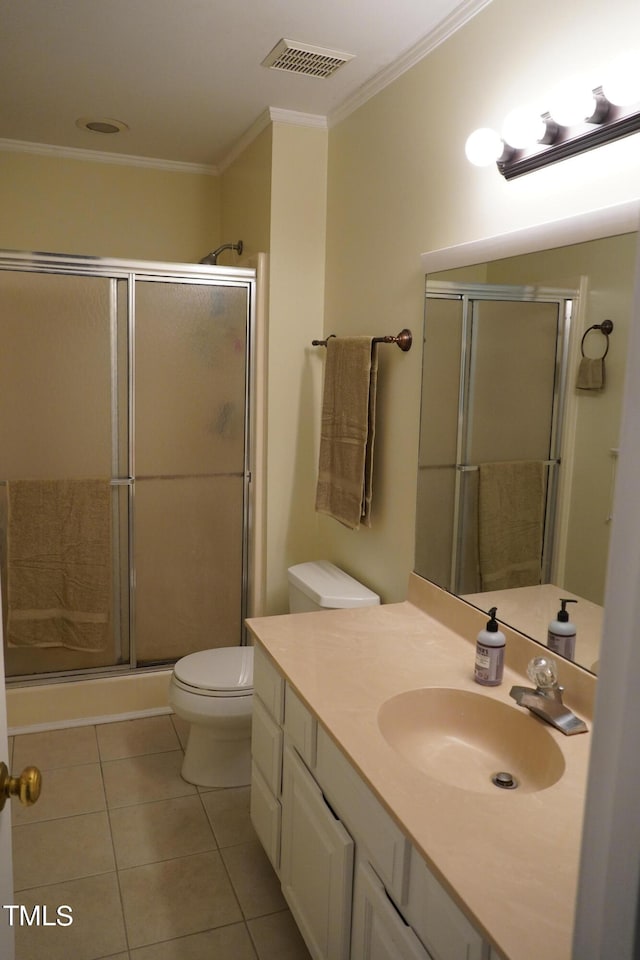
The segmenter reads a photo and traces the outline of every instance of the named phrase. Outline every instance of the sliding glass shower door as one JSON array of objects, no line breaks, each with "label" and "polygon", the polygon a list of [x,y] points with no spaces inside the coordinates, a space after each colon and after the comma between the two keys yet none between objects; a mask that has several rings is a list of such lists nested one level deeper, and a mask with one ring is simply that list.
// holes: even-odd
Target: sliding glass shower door
[{"label": "sliding glass shower door", "polygon": [[559,466],[568,337],[573,291],[431,281],[427,282],[419,475],[416,568],[419,573],[458,594],[475,594],[483,588],[483,526],[479,512],[479,479],[482,469],[493,464],[539,464],[543,472],[542,535],[540,561],[541,582],[548,582],[551,566]]},{"label": "sliding glass shower door", "polygon": [[138,264],[48,257],[45,263],[32,264],[25,255],[0,255],[0,554],[7,677],[27,679],[97,671],[117,671],[170,662],[194,650],[242,643],[247,577],[250,352],[255,280],[253,271]]},{"label": "sliding glass shower door", "polygon": [[136,658],[141,662],[164,661],[201,649],[237,644],[241,637],[243,605],[243,538],[245,491],[247,297],[244,289],[139,280],[135,286],[134,397],[133,463],[135,479]]}]

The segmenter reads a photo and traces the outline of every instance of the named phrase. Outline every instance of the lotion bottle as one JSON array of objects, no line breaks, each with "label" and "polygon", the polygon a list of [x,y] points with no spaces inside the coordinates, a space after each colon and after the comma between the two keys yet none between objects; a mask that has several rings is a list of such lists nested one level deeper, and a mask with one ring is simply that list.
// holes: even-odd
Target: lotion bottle
[{"label": "lotion bottle", "polygon": [[557,619],[550,622],[548,629],[547,642],[548,648],[557,654],[573,661],[575,656],[576,630],[575,625],[569,621],[569,614],[566,608],[566,604],[572,602],[577,604],[577,600],[567,599],[560,599],[561,609],[557,614]]},{"label": "lotion bottle", "polygon": [[505,636],[499,629],[496,617],[497,607],[489,609],[490,619],[483,630],[477,635],[474,680],[479,684],[489,686],[497,686],[502,682],[503,674],[505,647]]}]

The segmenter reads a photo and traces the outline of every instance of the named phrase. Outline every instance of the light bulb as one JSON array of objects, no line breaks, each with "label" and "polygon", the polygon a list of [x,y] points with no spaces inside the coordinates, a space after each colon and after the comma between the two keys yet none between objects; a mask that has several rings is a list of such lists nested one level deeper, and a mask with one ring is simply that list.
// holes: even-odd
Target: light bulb
[{"label": "light bulb", "polygon": [[468,138],[465,145],[465,152],[468,159],[471,163],[477,166],[487,166],[496,161],[503,151],[503,144],[501,138],[494,130],[487,128],[479,128],[472,133]]},{"label": "light bulb", "polygon": [[640,68],[638,64],[639,54],[625,53],[614,60],[603,72],[601,83],[604,95],[611,103],[621,106],[627,106],[640,101]]},{"label": "light bulb", "polygon": [[571,126],[583,122],[593,114],[595,109],[595,101],[592,88],[588,79],[576,76],[568,79],[552,91],[549,97],[549,104],[548,109],[551,116],[557,123],[563,126]]},{"label": "light bulb", "polygon": [[509,146],[519,149],[532,146],[544,137],[546,130],[546,126],[539,112],[533,107],[521,107],[510,112],[505,119],[502,128],[502,138]]}]

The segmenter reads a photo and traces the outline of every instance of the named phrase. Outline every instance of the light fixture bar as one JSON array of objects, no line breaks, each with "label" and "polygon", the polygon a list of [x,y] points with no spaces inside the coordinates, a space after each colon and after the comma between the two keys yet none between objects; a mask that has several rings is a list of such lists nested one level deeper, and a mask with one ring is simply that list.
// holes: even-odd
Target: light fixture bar
[{"label": "light fixture bar", "polygon": [[[640,104],[623,108],[610,103],[604,97],[601,88],[597,88],[594,92],[596,98],[597,108],[592,117],[578,125],[567,127],[557,125],[550,143],[539,142],[531,148],[515,149],[505,144],[504,152],[497,162],[498,169],[505,179],[510,180],[562,160],[640,131]],[[550,118],[546,113],[543,117],[547,123],[547,130],[551,129]]]}]

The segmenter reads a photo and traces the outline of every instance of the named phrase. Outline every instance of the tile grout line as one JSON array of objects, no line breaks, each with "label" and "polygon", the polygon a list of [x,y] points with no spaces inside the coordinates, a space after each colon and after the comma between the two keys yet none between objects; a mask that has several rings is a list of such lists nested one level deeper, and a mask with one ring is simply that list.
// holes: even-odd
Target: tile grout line
[{"label": "tile grout line", "polygon": [[[105,806],[109,828],[109,833],[114,860],[115,876],[118,892],[118,897],[121,912],[123,929],[127,954],[130,960],[130,950],[129,935],[120,880],[120,873],[115,846],[111,816],[111,809],[108,803],[106,785],[104,777],[103,762],[100,758],[100,770],[105,802]],[[97,735],[97,730],[94,726],[98,748],[98,752],[100,756],[99,741]]]},{"label": "tile grout line", "polygon": [[[70,765],[72,768],[98,764],[103,807],[98,810],[85,811],[64,817],[49,817],[44,820],[32,821],[17,826],[29,825],[33,823],[46,823],[78,817],[106,813],[106,826],[108,830],[113,860],[113,869],[63,881],[56,880],[48,884],[38,884],[38,887],[54,886],[61,883],[87,879],[99,876],[109,876],[114,872],[118,890],[118,901],[120,905],[124,943],[122,954],[131,960],[131,952],[137,948],[130,945],[129,931],[127,926],[121,874],[128,868],[119,868],[114,833],[113,812],[135,806],[148,806],[166,802],[183,800],[195,796],[199,797],[199,809],[204,813],[205,821],[212,838],[214,846],[211,852],[217,852],[223,872],[238,909],[239,919],[198,931],[194,931],[193,935],[240,924],[247,938],[247,947],[251,946],[252,955],[258,960],[263,956],[259,947],[259,939],[253,936],[250,923],[286,912],[286,905],[281,909],[272,909],[267,913],[249,918],[246,914],[222,851],[245,845],[244,839],[237,840],[238,834],[228,833],[228,839],[236,838],[236,842],[227,843],[224,848],[220,846],[220,841],[213,822],[218,810],[217,804],[211,804],[211,815],[205,799],[211,794],[225,793],[224,788],[203,789],[195,787],[193,792],[176,796],[139,800],[119,806],[111,806],[108,801],[107,788],[106,765],[122,760],[133,760],[138,757],[151,756],[166,753],[179,753],[184,757],[184,747],[173,716],[170,715],[171,727],[177,738],[177,746],[167,750],[154,750],[152,745],[163,742],[161,738],[157,739],[149,738],[150,748],[130,756],[119,757],[107,760],[102,758],[98,725],[93,723],[93,736],[97,750],[97,761],[87,761]],[[167,862],[180,858],[173,855],[157,860],[149,861],[148,865]],[[159,942],[168,943],[181,940],[184,936],[175,936]],[[223,838],[225,834],[225,823],[221,820],[220,827]],[[66,766],[58,766],[50,769],[63,770]],[[220,808],[221,814],[226,808],[224,802]],[[25,888],[21,893],[25,895],[30,888]],[[114,955],[110,952],[104,959]],[[13,742],[14,749],[16,741],[14,737]],[[98,786],[97,781],[95,787],[97,792]]]}]

